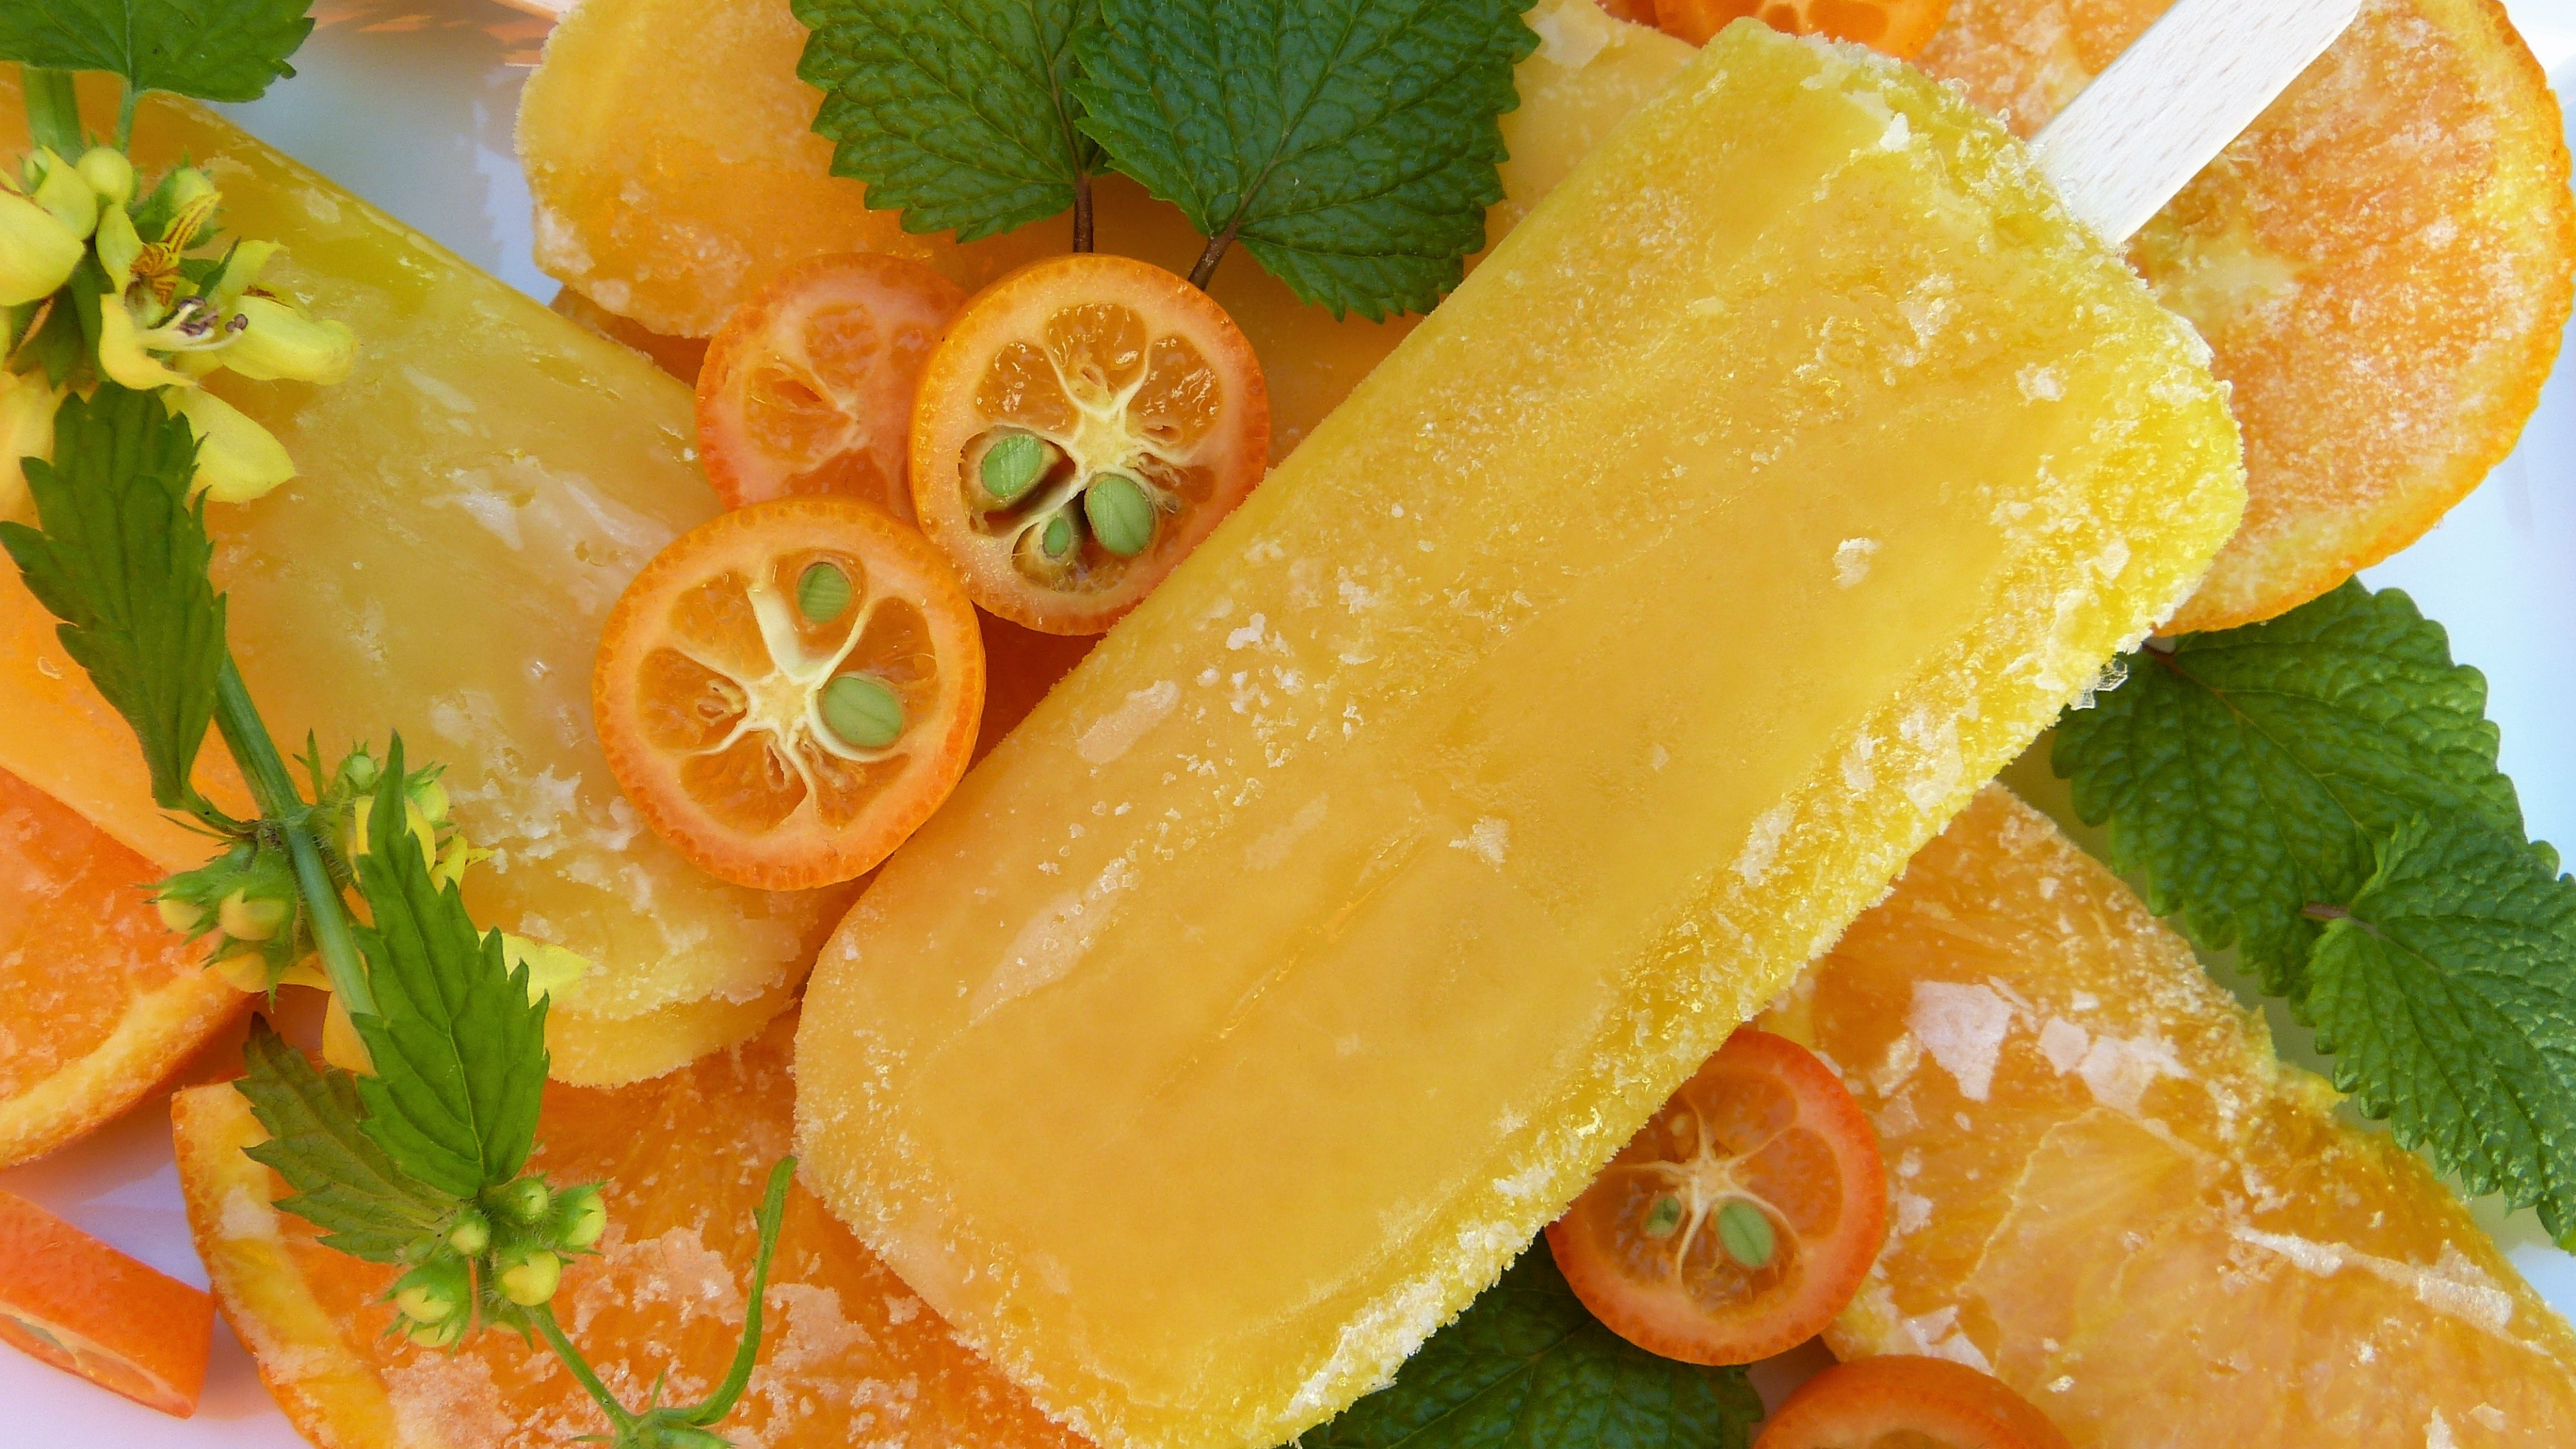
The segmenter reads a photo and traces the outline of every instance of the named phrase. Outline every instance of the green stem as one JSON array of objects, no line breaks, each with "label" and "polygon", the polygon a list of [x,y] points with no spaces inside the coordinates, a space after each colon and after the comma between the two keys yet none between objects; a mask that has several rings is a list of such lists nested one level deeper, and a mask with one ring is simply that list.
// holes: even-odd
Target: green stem
[{"label": "green stem", "polygon": [[529,1316],[558,1357],[609,1418],[612,1429],[621,1441],[637,1421],[617,1400],[562,1330],[549,1304],[540,1304],[529,1311]]},{"label": "green stem", "polygon": [[76,160],[85,148],[72,73],[68,71],[29,67],[22,69],[22,85],[31,138],[37,145],[51,149],[60,157]]},{"label": "green stem", "polygon": [[689,1413],[689,1421],[701,1427],[711,1427],[721,1422],[731,1411],[746,1388],[756,1364],[762,1333],[762,1316],[765,1288],[781,1226],[787,1193],[798,1160],[789,1155],[775,1164],[768,1179],[763,1203],[756,1216],[759,1242],[738,1350],[727,1377],[714,1393]]},{"label": "green stem", "polygon": [[363,963],[350,930],[341,893],[332,880],[308,818],[309,811],[252,700],[228,651],[219,672],[216,723],[249,785],[263,817],[283,827],[299,888],[324,968],[346,1011],[374,1016],[376,1009]]},{"label": "green stem", "polygon": [[143,89],[130,83],[125,87],[120,106],[117,133],[117,148],[130,153],[132,132],[137,110],[144,93]]}]

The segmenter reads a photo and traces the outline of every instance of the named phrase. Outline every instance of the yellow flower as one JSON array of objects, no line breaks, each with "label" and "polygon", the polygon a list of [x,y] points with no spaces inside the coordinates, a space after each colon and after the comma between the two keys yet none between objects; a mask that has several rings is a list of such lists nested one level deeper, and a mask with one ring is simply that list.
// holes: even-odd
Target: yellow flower
[{"label": "yellow flower", "polygon": [[62,396],[39,376],[0,372],[0,519],[19,519],[28,506],[23,463],[28,458],[50,461],[55,416]]},{"label": "yellow flower", "polygon": [[587,975],[593,964],[589,959],[565,948],[504,932],[503,940],[506,964],[511,968],[526,967],[528,973],[527,988],[531,1000],[565,991]]},{"label": "yellow flower", "polygon": [[100,313],[99,359],[102,370],[115,382],[133,390],[146,391],[162,387],[193,388],[193,381],[152,356],[146,343],[159,337],[159,328],[148,333],[138,326],[127,304],[102,298]]},{"label": "yellow flower", "polygon": [[76,163],[79,173],[103,201],[114,207],[121,207],[132,199],[135,183],[135,173],[131,162],[122,151],[110,146],[95,146],[86,151]]},{"label": "yellow flower", "polygon": [[0,189],[0,306],[15,306],[45,298],[63,286],[84,255],[83,239],[45,207],[15,191]]},{"label": "yellow flower", "polygon": [[248,378],[259,380],[289,379],[326,384],[336,383],[346,378],[354,359],[355,335],[343,322],[313,318],[299,307],[269,295],[242,295],[232,312],[248,320],[219,355],[224,366]]},{"label": "yellow flower", "polygon": [[131,217],[122,206],[111,206],[103,212],[95,233],[95,243],[101,264],[110,279],[110,294],[121,298],[134,279],[134,269],[144,250],[145,245],[134,227]]},{"label": "yellow flower", "polygon": [[194,485],[215,502],[244,503],[262,496],[295,475],[295,467],[283,446],[261,425],[203,389],[191,388],[178,396],[175,411],[187,419],[200,441]]},{"label": "yellow flower", "polygon": [[40,149],[31,160],[31,165],[42,170],[31,197],[79,238],[86,239],[95,227],[99,212],[99,197],[75,166],[65,162],[49,149]]}]

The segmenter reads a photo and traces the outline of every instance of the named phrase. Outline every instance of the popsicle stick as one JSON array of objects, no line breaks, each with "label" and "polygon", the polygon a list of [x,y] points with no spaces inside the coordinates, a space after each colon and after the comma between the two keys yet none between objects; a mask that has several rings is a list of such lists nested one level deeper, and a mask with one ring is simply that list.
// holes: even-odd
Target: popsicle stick
[{"label": "popsicle stick", "polygon": [[2108,241],[2123,243],[2238,135],[2352,23],[2360,0],[2180,0],[2046,127],[2033,145],[2038,160],[2076,214]]}]

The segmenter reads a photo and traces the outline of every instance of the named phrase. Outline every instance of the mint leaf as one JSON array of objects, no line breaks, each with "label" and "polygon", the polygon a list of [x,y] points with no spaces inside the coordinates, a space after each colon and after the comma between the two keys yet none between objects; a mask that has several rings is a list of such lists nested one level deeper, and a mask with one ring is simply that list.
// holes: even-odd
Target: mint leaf
[{"label": "mint leaf", "polygon": [[2306,1012],[2335,1061],[2335,1082],[2372,1117],[2389,1119],[2399,1141],[2421,1148],[2472,1193],[2503,1193],[2514,1208],[2537,1204],[2544,1227],[2564,1245],[2576,1240],[2576,882],[2556,873],[2555,853],[2468,817],[2415,816],[2397,829],[2379,852],[2378,867],[2348,908],[2325,926],[2310,966]]},{"label": "mint leaf", "polygon": [[159,89],[210,101],[245,102],[259,98],[273,80],[295,74],[287,60],[310,33],[309,0],[0,0],[0,59],[48,69],[104,71],[124,77],[130,94]]},{"label": "mint leaf", "polygon": [[1371,317],[1426,311],[1463,276],[1463,257],[1483,246],[1485,209],[1504,196],[1496,167],[1506,154],[1496,116],[1518,105],[1512,69],[1538,42],[1519,16],[1527,0],[1102,0],[1103,24],[1075,42],[1081,72],[1069,87],[1085,108],[1081,126],[1101,143],[1112,165],[1179,207],[1214,244],[1193,280],[1203,283],[1226,243],[1237,239],[1304,300]]},{"label": "mint leaf", "polygon": [[246,1075],[235,1083],[270,1138],[245,1150],[252,1159],[279,1172],[294,1192],[276,1205],[324,1229],[323,1245],[369,1261],[391,1263],[408,1261],[418,1244],[439,1232],[464,1203],[410,1177],[362,1130],[362,1109],[352,1075],[337,1069],[316,1069],[261,1018],[254,1018],[245,1048]]},{"label": "mint leaf", "polygon": [[53,462],[27,460],[23,465],[42,528],[0,523],[0,539],[36,598],[62,622],[57,633],[64,647],[134,731],[144,753],[156,804],[219,819],[190,783],[194,762],[210,725],[225,651],[225,603],[212,589],[207,570],[212,550],[199,508],[188,505],[197,445],[186,423],[169,415],[159,397],[106,383],[89,400],[68,396],[57,411]]},{"label": "mint leaf", "polygon": [[2452,663],[2445,633],[2394,589],[2375,593],[2354,582],[2267,623],[2183,638],[2167,653],[2150,648],[2127,657],[2128,681],[2058,725],[2052,765],[2072,783],[2075,809],[2088,824],[2110,823],[2112,864],[2145,882],[2149,906],[2160,915],[2176,914],[2197,944],[2213,950],[2235,945],[2272,995],[2301,996],[2308,952],[2322,927],[2301,914],[2305,905],[2351,903],[2377,866],[2373,845],[2416,814],[2476,821],[2519,837],[2522,821],[2512,785],[2495,768],[2498,733],[2484,718],[2485,684],[2478,671]]},{"label": "mint leaf", "polygon": [[1332,1421],[1299,1437],[1299,1449],[1523,1449],[1527,1446],[1580,1445],[1588,1449],[1744,1449],[1763,1410],[1760,1401],[1740,1368],[1708,1368],[1664,1359],[1626,1342],[1594,1319],[1566,1285],[1543,1239],[1534,1243],[1504,1276],[1406,1362],[1391,1385],[1360,1400]]},{"label": "mint leaf", "polygon": [[547,1002],[529,1000],[525,967],[507,967],[501,931],[478,935],[453,883],[441,888],[432,880],[423,850],[407,825],[402,742],[394,738],[369,813],[366,853],[354,862],[358,886],[368,904],[373,924],[353,931],[368,965],[378,1013],[351,1016],[377,1071],[356,1084],[367,1111],[365,1130],[406,1172],[463,1199],[515,1179],[531,1151],[549,1059],[543,1040]]},{"label": "mint leaf", "polygon": [[794,0],[793,13],[811,31],[798,66],[798,76],[825,93],[813,130],[834,142],[833,171],[867,183],[871,207],[901,207],[908,232],[954,231],[962,242],[1006,231],[1072,207],[1098,163],[1098,148],[1077,129],[1079,110],[1065,88],[1075,36],[1097,22],[1098,0],[1002,0],[1001,4],[957,5],[935,0]]}]

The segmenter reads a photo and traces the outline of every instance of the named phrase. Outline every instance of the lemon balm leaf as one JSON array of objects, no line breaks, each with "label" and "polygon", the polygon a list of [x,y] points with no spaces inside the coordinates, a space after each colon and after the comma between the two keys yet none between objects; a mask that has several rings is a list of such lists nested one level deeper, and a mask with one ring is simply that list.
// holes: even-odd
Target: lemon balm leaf
[{"label": "lemon balm leaf", "polygon": [[1077,128],[1078,108],[1066,86],[1076,37],[1097,21],[1097,0],[1018,0],[982,5],[952,5],[939,0],[794,0],[793,13],[811,30],[797,72],[825,94],[813,128],[834,143],[833,171],[866,182],[870,206],[900,208],[906,231],[953,231],[968,242],[1054,215],[1076,204],[1099,160],[1096,146]]},{"label": "lemon balm leaf", "polygon": [[292,1191],[276,1205],[322,1228],[324,1246],[373,1262],[400,1263],[422,1242],[437,1234],[463,1204],[458,1198],[429,1187],[404,1172],[362,1128],[363,1111],[353,1077],[343,1070],[314,1067],[260,1018],[255,1018],[245,1048],[245,1075],[235,1084],[270,1137],[245,1150],[253,1160],[278,1171]]},{"label": "lemon balm leaf", "polygon": [[1582,1444],[1597,1449],[1745,1449],[1763,1407],[1741,1368],[1709,1368],[1664,1359],[1626,1342],[1594,1319],[1565,1283],[1543,1241],[1532,1245],[1498,1282],[1408,1359],[1390,1386],[1363,1398],[1330,1422],[1299,1437],[1299,1449],[1516,1449],[1529,1445]]},{"label": "lemon balm leaf", "polygon": [[1496,168],[1506,155],[1497,116],[1518,104],[1512,69],[1538,42],[1519,16],[1525,0],[1103,0],[1101,25],[1076,42],[1081,71],[1071,87],[1083,107],[1082,127],[1102,144],[1110,164],[1180,208],[1212,244],[1193,279],[1203,285],[1226,246],[1236,240],[1306,301],[1374,318],[1427,310],[1463,276],[1463,258],[1483,246],[1485,210],[1504,195]]},{"label": "lemon balm leaf", "polygon": [[532,1148],[549,1058],[543,1042],[547,1000],[529,1000],[526,966],[509,967],[502,932],[477,933],[454,882],[440,886],[407,819],[403,746],[398,736],[392,743],[368,814],[366,850],[353,865],[373,923],[355,930],[378,1011],[351,1016],[376,1069],[356,1085],[367,1114],[365,1130],[408,1174],[463,1199],[516,1179]]},{"label": "lemon balm leaf", "polygon": [[131,94],[158,89],[209,101],[244,102],[259,98],[274,80],[295,74],[288,60],[313,29],[308,0],[0,0],[0,58],[47,69],[103,71],[123,77]]}]

